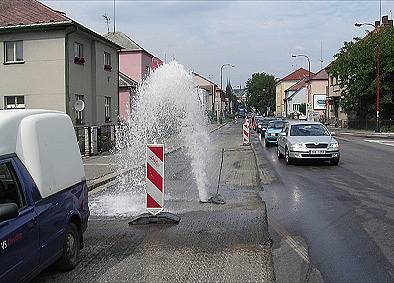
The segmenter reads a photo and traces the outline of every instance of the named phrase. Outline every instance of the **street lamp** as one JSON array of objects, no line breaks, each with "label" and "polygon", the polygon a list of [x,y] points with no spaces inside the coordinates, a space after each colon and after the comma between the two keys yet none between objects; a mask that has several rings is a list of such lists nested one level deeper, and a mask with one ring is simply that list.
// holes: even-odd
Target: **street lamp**
[{"label": "street lamp", "polygon": [[376,58],[376,123],[375,132],[380,132],[380,120],[379,116],[380,108],[380,100],[381,84],[380,79],[381,59],[380,34],[379,23],[379,22],[376,22],[376,24],[366,23],[355,23],[356,28],[357,27],[366,26],[373,26],[377,34]]},{"label": "street lamp", "polygon": [[[303,57],[307,59],[308,61],[308,75],[309,79],[308,80],[310,84],[311,76],[311,64],[310,59],[307,55],[301,54],[298,55],[292,55],[293,58],[299,57]],[[310,86],[308,89],[308,104],[312,103],[311,102],[310,99]],[[310,118],[308,114],[309,110],[307,106],[307,119],[309,120]]]},{"label": "street lamp", "polygon": [[[223,68],[227,66],[232,67],[230,68],[234,68],[235,66],[235,65],[228,63],[224,64],[223,64],[220,69],[220,90],[223,91],[222,79],[223,73]],[[219,107],[219,103],[218,101],[218,105],[217,114],[218,121],[220,124],[220,120],[219,117],[221,118]]]}]

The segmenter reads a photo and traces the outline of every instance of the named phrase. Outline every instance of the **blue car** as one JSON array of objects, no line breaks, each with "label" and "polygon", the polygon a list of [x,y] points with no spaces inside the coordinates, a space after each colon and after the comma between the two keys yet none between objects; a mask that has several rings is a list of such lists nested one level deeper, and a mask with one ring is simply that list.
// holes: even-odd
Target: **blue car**
[{"label": "blue car", "polygon": [[12,282],[29,281],[42,270],[55,263],[61,270],[70,270],[78,264],[80,251],[83,245],[83,234],[86,229],[89,215],[87,186],[83,166],[72,123],[70,117],[64,113],[41,110],[5,110],[0,112],[0,150],[0,282]]},{"label": "blue car", "polygon": [[265,132],[264,141],[265,139],[265,144],[267,147],[271,145],[277,144],[277,141],[279,133],[281,132],[286,122],[285,122],[282,120],[273,120],[275,121],[270,121],[267,126],[267,128]]}]

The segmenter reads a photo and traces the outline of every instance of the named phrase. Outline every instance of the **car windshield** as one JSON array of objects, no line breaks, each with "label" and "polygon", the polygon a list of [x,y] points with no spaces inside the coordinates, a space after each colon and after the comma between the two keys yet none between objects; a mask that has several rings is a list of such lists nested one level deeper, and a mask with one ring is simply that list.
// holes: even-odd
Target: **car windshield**
[{"label": "car windshield", "polygon": [[281,121],[276,121],[274,122],[269,122],[268,127],[269,128],[278,129],[282,129],[284,125],[285,124]]},{"label": "car windshield", "polygon": [[291,128],[290,132],[290,136],[329,136],[330,134],[326,128],[322,125],[316,124],[299,124],[295,125],[292,125]]}]

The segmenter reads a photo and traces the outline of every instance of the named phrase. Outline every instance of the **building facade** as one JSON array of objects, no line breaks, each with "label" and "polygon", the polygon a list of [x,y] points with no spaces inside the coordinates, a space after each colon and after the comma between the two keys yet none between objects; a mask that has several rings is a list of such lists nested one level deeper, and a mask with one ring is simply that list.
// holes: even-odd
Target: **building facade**
[{"label": "building facade", "polygon": [[[85,140],[90,140],[90,136],[85,137],[85,127],[113,126],[117,122],[118,110],[118,55],[117,51],[120,47],[98,34],[70,19],[63,13],[54,10],[35,0],[17,1],[5,0],[0,3],[2,14],[0,25],[0,59],[3,64],[0,65],[0,109],[46,109],[62,111],[70,116],[76,128],[81,128],[80,135],[84,137],[80,142],[81,151],[84,146]],[[83,101],[84,108],[80,111],[75,109],[76,101]]]},{"label": "building facade", "polygon": [[313,111],[309,112],[312,116],[307,119],[317,121],[326,122],[326,104],[328,84],[328,74],[324,68],[314,75],[310,80],[306,80],[307,84],[308,92],[309,99],[308,100],[312,107]]},{"label": "building facade", "polygon": [[343,99],[343,91],[340,86],[340,82],[339,78],[333,75],[330,71],[330,65],[326,67],[326,71],[328,76],[327,101],[327,106],[326,117],[327,123],[334,126],[346,128],[348,124],[348,119],[347,115],[344,110],[341,106],[341,99]]},{"label": "building facade", "polygon": [[310,75],[306,69],[300,68],[279,80],[276,85],[276,108],[275,110],[276,116],[284,116],[286,115],[285,110],[285,91],[298,82],[303,79],[314,75],[311,71]]},{"label": "building facade", "polygon": [[306,84],[306,79],[302,79],[302,80],[292,86],[285,91],[285,113],[286,117],[294,118],[299,117],[301,113],[300,110],[302,104],[306,105],[308,96]]}]

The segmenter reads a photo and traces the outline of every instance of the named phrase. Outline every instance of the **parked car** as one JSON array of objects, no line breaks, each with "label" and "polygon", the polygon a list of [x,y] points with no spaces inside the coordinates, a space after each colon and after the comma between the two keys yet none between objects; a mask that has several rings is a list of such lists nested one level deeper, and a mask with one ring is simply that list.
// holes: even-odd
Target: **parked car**
[{"label": "parked car", "polygon": [[264,116],[254,116],[253,122],[252,126],[253,124],[253,131],[254,129],[257,133],[259,123],[261,123],[264,118],[262,117]]},{"label": "parked car", "polygon": [[0,282],[11,282],[28,281],[44,269],[54,263],[62,270],[70,270],[78,264],[80,250],[83,246],[83,234],[86,229],[89,215],[88,200],[88,195],[83,166],[73,126],[69,116],[60,112],[40,110],[5,110],[0,112],[0,266]]},{"label": "parked car", "polygon": [[265,144],[267,147],[272,144],[277,144],[278,135],[282,132],[282,128],[283,129],[286,122],[280,120],[276,120],[274,121],[270,121],[268,124],[267,129],[264,136]]},{"label": "parked car", "polygon": [[269,122],[273,120],[275,120],[275,118],[271,117],[267,117],[263,118],[258,124],[258,127],[257,132],[262,134],[260,135],[263,137],[264,137],[266,129],[267,129],[268,125]]},{"label": "parked car", "polygon": [[277,155],[279,159],[284,157],[287,164],[292,164],[295,160],[306,159],[324,160],[329,161],[333,165],[338,165],[340,158],[339,144],[332,133],[322,124],[318,122],[296,121],[287,122],[278,137]]}]

